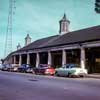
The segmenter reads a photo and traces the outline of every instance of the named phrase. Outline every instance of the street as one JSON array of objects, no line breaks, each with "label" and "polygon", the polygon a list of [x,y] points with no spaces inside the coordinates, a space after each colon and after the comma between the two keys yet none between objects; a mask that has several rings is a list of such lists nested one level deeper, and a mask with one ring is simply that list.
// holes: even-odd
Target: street
[{"label": "street", "polygon": [[87,78],[71,78],[57,77],[49,76],[37,75],[21,73],[5,72],[0,71],[0,100],[100,100],[100,81],[99,79]]}]

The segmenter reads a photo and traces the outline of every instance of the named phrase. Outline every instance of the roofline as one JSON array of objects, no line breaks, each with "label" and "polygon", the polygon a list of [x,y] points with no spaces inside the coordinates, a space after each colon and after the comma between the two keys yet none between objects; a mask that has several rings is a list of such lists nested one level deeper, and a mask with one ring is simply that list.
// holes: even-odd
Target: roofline
[{"label": "roofline", "polygon": [[[45,48],[57,46],[56,47],[58,46],[67,45],[79,44],[87,42],[99,41],[100,39],[95,39],[93,40],[83,41],[79,42],[67,43],[56,45],[43,47],[36,48],[24,50],[21,50],[21,52],[24,51],[32,50]],[[19,52],[20,52],[20,51],[19,50]]]}]

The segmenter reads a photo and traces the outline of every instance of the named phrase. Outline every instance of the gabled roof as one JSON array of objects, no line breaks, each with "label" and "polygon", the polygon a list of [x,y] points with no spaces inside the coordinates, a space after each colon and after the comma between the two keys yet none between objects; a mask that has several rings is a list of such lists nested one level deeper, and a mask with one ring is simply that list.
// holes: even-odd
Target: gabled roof
[{"label": "gabled roof", "polygon": [[50,42],[49,41],[53,40],[59,36],[60,35],[57,35],[53,36],[45,38],[40,39],[35,41],[28,45],[24,47],[17,51],[30,50],[35,49],[45,45],[48,45],[46,44]]},{"label": "gabled roof", "polygon": [[64,45],[73,44],[78,43],[82,43],[91,41],[100,40],[100,24],[99,26],[95,26],[93,27],[80,30],[71,32],[61,35],[57,35],[45,38],[44,38],[37,40],[26,46],[17,51],[17,52],[31,50],[44,48],[49,47],[59,46]]},{"label": "gabled roof", "polygon": [[64,45],[77,43],[88,42],[89,41],[100,40],[100,25],[98,26],[97,26],[85,29],[80,30],[67,33],[60,36],[56,39],[54,41],[50,42],[46,45],[40,47],[48,47],[55,46]]}]

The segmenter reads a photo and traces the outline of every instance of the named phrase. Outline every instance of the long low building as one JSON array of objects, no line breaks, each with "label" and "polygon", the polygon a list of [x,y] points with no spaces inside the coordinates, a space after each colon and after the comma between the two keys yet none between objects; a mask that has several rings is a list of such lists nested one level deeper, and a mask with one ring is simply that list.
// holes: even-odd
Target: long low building
[{"label": "long low building", "polygon": [[6,63],[12,63],[21,65],[22,64],[29,64],[35,66],[33,67],[38,67],[39,64],[49,64],[54,66],[55,68],[63,65],[68,63],[72,63],[79,64],[81,68],[85,68],[89,70],[87,71],[90,73],[100,73],[100,24],[99,26],[89,27],[91,28],[82,29],[77,31],[69,32],[69,26],[70,22],[67,18],[66,20],[66,16],[65,13],[63,17],[59,22],[60,26],[59,33],[58,35],[52,36],[45,38],[40,39],[33,42],[14,52],[13,52],[6,57],[5,62]]}]

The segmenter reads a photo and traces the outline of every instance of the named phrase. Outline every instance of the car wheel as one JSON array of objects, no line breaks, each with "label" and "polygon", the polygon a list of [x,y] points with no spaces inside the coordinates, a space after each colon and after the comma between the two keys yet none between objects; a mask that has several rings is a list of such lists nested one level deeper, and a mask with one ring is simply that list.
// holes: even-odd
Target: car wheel
[{"label": "car wheel", "polygon": [[34,70],[33,72],[32,70],[32,74],[35,74]]},{"label": "car wheel", "polygon": [[66,76],[71,78],[71,74],[69,73],[67,73],[69,74]]},{"label": "car wheel", "polygon": [[86,74],[82,75],[79,77],[85,78],[86,76]]},{"label": "car wheel", "polygon": [[35,72],[33,73],[36,75],[39,73]]}]

